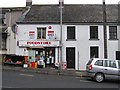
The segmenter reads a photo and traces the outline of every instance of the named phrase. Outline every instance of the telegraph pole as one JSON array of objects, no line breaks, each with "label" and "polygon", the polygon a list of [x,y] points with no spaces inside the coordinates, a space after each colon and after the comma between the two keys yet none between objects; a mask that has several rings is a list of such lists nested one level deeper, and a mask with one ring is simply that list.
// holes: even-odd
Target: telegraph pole
[{"label": "telegraph pole", "polygon": [[106,7],[105,0],[103,0],[103,24],[104,36],[104,58],[107,58],[107,34],[106,21]]},{"label": "telegraph pole", "polygon": [[61,72],[62,69],[62,12],[63,4],[63,0],[59,0],[60,10],[60,67],[59,68]]}]

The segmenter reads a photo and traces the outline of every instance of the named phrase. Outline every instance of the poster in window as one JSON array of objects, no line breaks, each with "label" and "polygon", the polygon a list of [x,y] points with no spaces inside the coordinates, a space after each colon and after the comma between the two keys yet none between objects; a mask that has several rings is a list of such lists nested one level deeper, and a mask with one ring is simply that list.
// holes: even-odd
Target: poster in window
[{"label": "poster in window", "polygon": [[29,33],[29,37],[30,39],[34,39],[35,37],[35,31],[30,31]]},{"label": "poster in window", "polygon": [[48,31],[48,35],[49,39],[54,39],[54,31]]}]

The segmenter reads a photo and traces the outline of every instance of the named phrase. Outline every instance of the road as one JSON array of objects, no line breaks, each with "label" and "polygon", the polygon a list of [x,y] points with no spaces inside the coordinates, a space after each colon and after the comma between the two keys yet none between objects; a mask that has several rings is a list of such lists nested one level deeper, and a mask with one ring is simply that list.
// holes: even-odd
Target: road
[{"label": "road", "polygon": [[114,81],[115,82],[111,81],[107,81],[102,83],[98,83],[93,81],[88,80],[84,77],[85,78],[75,77],[66,76],[50,75],[42,75],[35,73],[34,74],[30,73],[20,72],[4,70],[2,73],[2,87],[5,88],[119,88],[119,86],[118,82]]}]

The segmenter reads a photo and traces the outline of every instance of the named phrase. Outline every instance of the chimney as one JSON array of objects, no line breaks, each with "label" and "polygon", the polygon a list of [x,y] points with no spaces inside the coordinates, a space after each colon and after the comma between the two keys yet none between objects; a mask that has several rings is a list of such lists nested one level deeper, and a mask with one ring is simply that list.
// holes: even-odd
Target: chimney
[{"label": "chimney", "polygon": [[63,6],[64,4],[64,0],[59,0],[59,6]]},{"label": "chimney", "polygon": [[32,0],[26,0],[26,6],[29,6],[27,7],[32,6]]}]

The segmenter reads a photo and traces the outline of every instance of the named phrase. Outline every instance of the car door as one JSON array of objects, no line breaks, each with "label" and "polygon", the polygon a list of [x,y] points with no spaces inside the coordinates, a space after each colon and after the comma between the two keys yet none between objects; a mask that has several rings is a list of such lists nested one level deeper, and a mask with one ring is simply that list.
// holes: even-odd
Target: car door
[{"label": "car door", "polygon": [[115,60],[105,60],[105,64],[104,62],[105,66],[104,70],[105,76],[105,78],[112,79],[118,79],[118,70],[117,65]]}]

